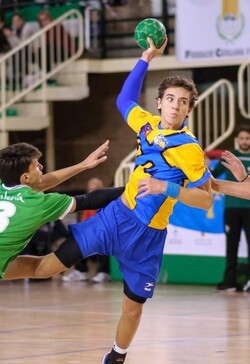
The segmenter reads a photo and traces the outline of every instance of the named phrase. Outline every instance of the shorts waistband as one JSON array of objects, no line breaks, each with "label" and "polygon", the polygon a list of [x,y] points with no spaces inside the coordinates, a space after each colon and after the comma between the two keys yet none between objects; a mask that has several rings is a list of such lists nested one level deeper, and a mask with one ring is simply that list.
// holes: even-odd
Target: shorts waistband
[{"label": "shorts waistband", "polygon": [[135,219],[141,222],[142,223],[131,209],[124,204],[121,198],[121,197],[120,195],[116,201],[117,205],[125,214],[130,216]]},{"label": "shorts waistband", "polygon": [[150,227],[142,222],[133,211],[124,204],[120,196],[115,202],[120,210],[121,210],[128,216],[129,216],[133,219],[138,221],[141,225],[145,227],[150,231],[156,231],[163,232],[168,230],[166,229],[160,230]]}]

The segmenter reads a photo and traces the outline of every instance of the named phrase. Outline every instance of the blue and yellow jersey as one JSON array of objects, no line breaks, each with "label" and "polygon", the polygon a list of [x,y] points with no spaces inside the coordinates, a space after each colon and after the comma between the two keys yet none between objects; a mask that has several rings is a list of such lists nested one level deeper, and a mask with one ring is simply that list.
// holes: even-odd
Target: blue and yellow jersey
[{"label": "blue and yellow jersey", "polygon": [[[135,214],[144,224],[157,229],[165,229],[175,204],[176,200],[163,194],[155,195],[148,195],[142,198],[137,198],[138,192],[138,183],[140,179],[148,177],[153,177],[161,180],[172,181],[184,187],[188,182],[192,182],[194,186],[198,187],[204,184],[210,176],[204,161],[204,153],[194,135],[189,131],[184,122],[180,130],[172,130],[162,129],[160,124],[161,116],[155,116],[141,108],[137,103],[138,92],[135,97],[134,90],[141,87],[141,78],[144,75],[140,68],[145,68],[145,64],[140,65],[144,61],[139,61],[139,72],[136,71],[137,67],[132,71],[125,83],[117,101],[117,105],[124,118],[127,123],[137,134],[137,152],[134,169],[126,186],[125,193],[128,203]],[[133,78],[133,72],[137,73]]]}]

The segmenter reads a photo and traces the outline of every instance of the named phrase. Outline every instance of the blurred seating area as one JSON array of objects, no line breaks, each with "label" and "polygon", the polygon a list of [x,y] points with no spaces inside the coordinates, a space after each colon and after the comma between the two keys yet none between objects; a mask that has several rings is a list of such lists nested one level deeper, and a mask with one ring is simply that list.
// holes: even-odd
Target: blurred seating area
[{"label": "blurred seating area", "polygon": [[[142,0],[135,2],[132,0],[86,0],[78,1],[72,0],[68,1],[56,0],[12,0],[8,1],[2,0],[0,3],[0,7],[4,14],[5,22],[7,26],[11,26],[11,19],[14,13],[21,14],[28,25],[35,31],[39,30],[39,25],[37,21],[37,14],[42,10],[48,10],[54,19],[72,9],[76,9],[81,12],[84,20],[84,50],[82,57],[98,58],[137,57],[140,52],[134,38],[134,30],[137,24],[144,18],[153,17],[158,19],[163,22],[166,27],[169,40],[169,45],[166,51],[169,55],[174,53],[174,20],[173,7],[168,7],[172,2],[168,0]],[[66,21],[64,26],[68,32]]]},{"label": "blurred seating area", "polygon": [[[8,47],[1,47],[1,55],[0,59],[1,69],[1,87],[9,91],[14,92],[26,89],[30,86],[40,86],[42,79],[55,83],[55,76],[60,69],[72,61],[79,58],[83,53],[83,22],[81,13],[79,10],[79,5],[67,4],[60,5],[57,1],[53,3],[53,7],[51,1],[38,4],[33,1],[33,6],[28,6],[27,2],[14,1],[11,9],[10,4],[0,7],[0,12],[2,20],[1,33],[1,44],[8,43]],[[6,99],[8,103],[8,94]]]},{"label": "blurred seating area", "polygon": [[[55,162],[53,134],[53,116],[50,102],[82,100],[90,96],[89,70],[85,63],[91,63],[93,68],[101,62],[88,62],[89,58],[101,60],[116,58],[119,64],[121,58],[137,57],[141,55],[141,50],[135,41],[134,36],[135,27],[141,20],[151,17],[161,20],[166,27],[169,40],[166,54],[174,54],[174,38],[173,33],[170,29],[174,29],[174,12],[170,14],[168,5],[172,0],[119,0],[84,0],[80,1],[40,0],[22,0],[8,1],[0,0],[0,14],[3,18],[2,29],[13,45],[0,54],[0,87],[1,91],[0,102],[0,114],[2,118],[0,125],[0,146],[8,145],[12,132],[34,130],[45,130],[49,136],[47,140],[52,144],[47,149],[52,152],[46,154],[48,169],[52,169]],[[72,67],[73,61],[83,59]],[[29,32],[24,32],[23,24]],[[18,22],[21,28],[15,27]],[[109,62],[103,62],[108,67]]]},{"label": "blurred seating area", "polygon": [[[11,8],[9,2],[6,6],[1,1],[0,14],[0,40],[5,47],[1,47],[0,62],[0,86],[1,90],[0,103],[0,113],[1,117],[0,130],[0,146],[8,145],[9,132],[25,130],[41,130],[50,126],[50,119],[48,101],[59,99],[80,98],[84,98],[88,93],[88,87],[85,81],[86,75],[77,78],[77,87],[74,83],[75,79],[70,74],[70,82],[59,81],[60,71],[65,68],[83,55],[83,18],[78,5],[53,3],[45,2],[39,4],[35,2],[31,7],[27,2],[14,1]],[[61,85],[61,93],[52,91],[58,80]],[[23,98],[28,95],[33,98],[31,101]],[[68,88],[70,83],[70,93]]]}]

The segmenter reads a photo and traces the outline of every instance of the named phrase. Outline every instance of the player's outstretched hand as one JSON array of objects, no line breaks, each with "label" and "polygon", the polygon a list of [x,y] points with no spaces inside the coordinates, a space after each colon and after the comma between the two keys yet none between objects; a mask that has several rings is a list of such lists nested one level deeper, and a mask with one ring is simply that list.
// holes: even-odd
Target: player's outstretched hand
[{"label": "player's outstretched hand", "polygon": [[148,37],[147,40],[150,46],[150,47],[143,51],[141,58],[143,60],[147,62],[149,62],[154,58],[162,55],[167,45],[168,40],[167,35],[163,44],[160,48],[156,48],[152,39]]},{"label": "player's outstretched hand", "polygon": [[93,168],[106,161],[107,159],[106,152],[108,151],[109,147],[109,140],[108,140],[104,143],[89,155],[85,160],[81,162],[84,167],[84,169],[89,169]]},{"label": "player's outstretched hand", "polygon": [[52,188],[56,186],[74,176],[84,171],[84,170],[93,168],[106,161],[107,159],[106,153],[109,148],[109,140],[108,140],[94,151],[85,159],[79,163],[65,168],[47,173],[43,175],[40,182],[35,184],[30,185],[32,188],[38,191],[44,191]]},{"label": "player's outstretched hand", "polygon": [[234,154],[229,151],[224,151],[221,156],[222,160],[221,164],[227,168],[227,169],[231,171],[235,178],[239,181],[241,181],[246,177],[247,173],[243,164]]},{"label": "player's outstretched hand", "polygon": [[140,198],[150,194],[160,194],[165,192],[167,186],[167,182],[165,181],[159,180],[152,177],[148,177],[150,178],[147,178],[139,180],[138,185],[138,193],[137,197]]}]

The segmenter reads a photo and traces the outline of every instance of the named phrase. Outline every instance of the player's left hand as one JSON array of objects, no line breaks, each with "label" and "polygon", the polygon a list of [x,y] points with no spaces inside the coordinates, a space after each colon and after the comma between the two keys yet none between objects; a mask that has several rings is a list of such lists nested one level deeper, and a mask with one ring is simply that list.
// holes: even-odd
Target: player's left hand
[{"label": "player's left hand", "polygon": [[241,181],[246,177],[247,173],[243,164],[240,159],[237,158],[234,154],[229,151],[224,151],[221,156],[221,158],[224,160],[220,163],[224,166],[229,170],[231,171],[235,178],[239,181]]},{"label": "player's left hand", "polygon": [[159,194],[163,193],[166,189],[167,185],[167,182],[156,179],[152,177],[148,177],[150,178],[147,178],[139,180],[138,185],[138,193],[137,197],[140,198],[150,194]]},{"label": "player's left hand", "polygon": [[106,161],[107,159],[106,152],[108,151],[109,147],[109,140],[108,140],[104,143],[89,155],[85,160],[81,162],[83,164],[84,168],[85,169],[89,169],[93,168]]}]

